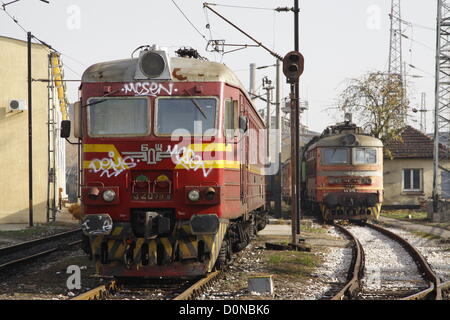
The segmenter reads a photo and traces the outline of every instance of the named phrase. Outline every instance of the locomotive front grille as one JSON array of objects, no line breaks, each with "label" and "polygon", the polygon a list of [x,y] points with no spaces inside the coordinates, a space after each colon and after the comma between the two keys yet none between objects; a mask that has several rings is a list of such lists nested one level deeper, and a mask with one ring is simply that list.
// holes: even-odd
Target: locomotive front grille
[{"label": "locomotive front grille", "polygon": [[175,225],[176,215],[174,209],[162,208],[141,208],[137,209],[131,209],[131,214],[130,218],[131,226],[133,233],[136,237],[141,237],[163,235],[167,235],[172,233],[174,229]]},{"label": "locomotive front grille", "polygon": [[378,195],[371,193],[351,193],[353,194],[345,193],[333,193],[326,195],[324,201],[327,207],[331,208],[335,208],[339,206],[346,207],[372,207],[376,205],[378,201]]}]

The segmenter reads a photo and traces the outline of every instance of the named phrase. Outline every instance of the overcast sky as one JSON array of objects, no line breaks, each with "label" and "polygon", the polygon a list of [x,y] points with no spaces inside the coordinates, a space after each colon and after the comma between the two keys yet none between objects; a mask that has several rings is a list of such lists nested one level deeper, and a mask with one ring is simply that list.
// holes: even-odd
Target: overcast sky
[{"label": "overcast sky", "polygon": [[[205,50],[208,39],[224,39],[231,44],[253,44],[250,40],[212,13],[203,9],[203,0],[175,0],[195,28],[183,16],[171,0],[130,0],[126,1],[96,0],[50,0],[50,4],[35,0],[22,0],[6,7],[22,26],[63,53],[63,60],[67,79],[79,79],[86,68],[96,62],[127,58],[136,47],[146,44],[156,44],[167,47],[172,56],[180,46],[191,46],[210,60],[221,61],[234,70],[248,89],[249,79],[249,64],[253,62],[260,66],[274,64],[274,58],[261,48],[249,48],[223,55],[210,53]],[[313,130],[321,132],[327,126],[343,118],[336,110],[336,100],[347,79],[361,76],[370,71],[387,70],[389,46],[389,24],[390,0],[300,0],[300,50],[305,57],[305,71],[301,79],[301,98],[309,101],[310,110],[304,115],[304,121]],[[432,110],[434,106],[434,60],[436,13],[436,0],[402,0],[402,18],[413,25],[404,26],[403,56],[405,64],[415,66],[407,68],[408,74],[422,77],[409,77],[411,88],[409,92],[412,108],[420,105],[420,92],[427,92],[427,108]],[[293,34],[293,13],[279,13],[271,9],[279,7],[292,7],[295,1],[251,0],[219,0],[214,3],[235,6],[259,7],[263,9],[251,9],[217,6],[212,7],[281,56],[294,49]],[[4,12],[0,12],[0,35],[26,40],[26,35]],[[256,87],[261,87],[261,79],[266,75],[275,80],[274,68],[258,70]],[[77,98],[77,84],[70,84],[68,96],[72,102]],[[432,111],[427,113],[427,131],[432,132]],[[288,95],[288,86],[284,87],[284,95]],[[417,128],[419,123],[411,122]]]}]

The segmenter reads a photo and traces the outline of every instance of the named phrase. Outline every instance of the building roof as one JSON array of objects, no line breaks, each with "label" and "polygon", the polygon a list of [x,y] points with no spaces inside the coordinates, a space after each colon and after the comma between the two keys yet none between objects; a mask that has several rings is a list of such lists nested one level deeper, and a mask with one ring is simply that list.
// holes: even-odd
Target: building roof
[{"label": "building roof", "polygon": [[[391,154],[394,159],[399,158],[405,159],[406,158],[419,158],[432,159],[433,157],[434,143],[433,139],[428,136],[424,133],[410,126],[406,126],[401,135],[401,141],[390,141],[385,143],[385,148],[389,150]],[[440,157],[449,156],[449,150],[444,146],[440,143]]]},{"label": "building roof", "polygon": [[[0,35],[0,41],[7,41],[20,43],[22,45],[27,45],[27,40],[25,40],[9,37]],[[32,46],[37,46],[41,47],[46,48],[46,46],[40,43],[34,42],[32,40]]]}]

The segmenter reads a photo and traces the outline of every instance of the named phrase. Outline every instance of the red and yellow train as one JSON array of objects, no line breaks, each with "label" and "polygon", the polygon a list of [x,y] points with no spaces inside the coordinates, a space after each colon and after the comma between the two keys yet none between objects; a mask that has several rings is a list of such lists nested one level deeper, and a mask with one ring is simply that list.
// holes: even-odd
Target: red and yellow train
[{"label": "red and yellow train", "polygon": [[75,133],[82,143],[82,160],[81,199],[83,213],[84,249],[95,260],[98,274],[125,277],[186,277],[203,275],[227,263],[233,253],[245,247],[257,230],[264,228],[267,220],[265,208],[265,179],[263,168],[265,161],[265,135],[259,132],[266,128],[240,81],[225,65],[188,56],[170,57],[166,52],[155,48],[147,48],[136,58],[94,64],[85,71],[82,78],[80,102],[75,105]]}]

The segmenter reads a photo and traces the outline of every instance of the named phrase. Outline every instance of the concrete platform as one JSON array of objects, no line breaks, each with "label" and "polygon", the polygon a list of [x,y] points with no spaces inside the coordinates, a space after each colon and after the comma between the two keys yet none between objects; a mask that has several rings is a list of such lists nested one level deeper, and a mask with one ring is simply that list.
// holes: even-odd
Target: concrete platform
[{"label": "concrete platform", "polygon": [[0,224],[0,231],[14,231],[23,230],[27,228],[28,228],[28,224]]},{"label": "concrete platform", "polygon": [[450,239],[450,231],[436,226],[430,226],[399,220],[381,216],[380,221],[388,225],[402,229],[410,231],[417,231],[432,234],[440,237],[444,239]]},{"label": "concrete platform", "polygon": [[274,224],[268,224],[264,229],[258,232],[258,235],[278,236],[288,236],[292,234],[292,230],[290,225]]}]

